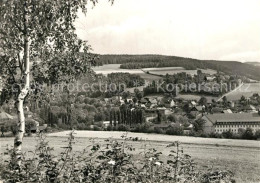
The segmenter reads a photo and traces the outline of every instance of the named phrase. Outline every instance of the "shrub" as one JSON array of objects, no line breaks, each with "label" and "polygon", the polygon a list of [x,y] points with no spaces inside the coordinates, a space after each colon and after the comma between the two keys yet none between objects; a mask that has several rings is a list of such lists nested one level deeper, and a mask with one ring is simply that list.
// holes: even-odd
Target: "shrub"
[{"label": "shrub", "polygon": [[234,136],[233,133],[229,130],[227,131],[222,133],[222,136],[225,138],[231,139],[235,137]]},{"label": "shrub", "polygon": [[120,131],[130,131],[130,127],[128,125],[120,124],[119,126],[118,124],[117,130]]},{"label": "shrub", "polygon": [[87,124],[83,123],[78,123],[77,125],[77,129],[80,130],[88,130],[89,128]]},{"label": "shrub", "polygon": [[106,129],[108,131],[112,131],[113,130],[113,126],[109,125]]},{"label": "shrub", "polygon": [[222,136],[223,135],[213,132],[209,134],[209,137],[212,138],[221,138]]},{"label": "shrub", "polygon": [[163,134],[165,134],[165,131],[159,127],[154,127],[154,133]]},{"label": "shrub", "polygon": [[155,133],[154,128],[155,127],[151,126],[146,130],[146,133]]},{"label": "shrub", "polygon": [[171,114],[168,116],[167,115],[167,120],[169,120],[171,122],[176,122],[177,120],[175,115]]},{"label": "shrub", "polygon": [[1,131],[1,136],[4,137],[5,135],[3,134],[9,130],[8,128],[10,128],[5,124],[0,127]]},{"label": "shrub", "polygon": [[58,124],[58,127],[64,130],[68,130],[71,129],[71,125],[62,123]]},{"label": "shrub", "polygon": [[148,130],[152,125],[151,123],[144,123],[140,124],[137,124],[134,130],[132,131],[137,132],[141,132],[146,133]]},{"label": "shrub", "polygon": [[171,135],[183,135],[184,132],[183,127],[177,125],[173,125],[175,126],[172,126],[168,129],[166,130],[166,134]]},{"label": "shrub", "polygon": [[210,171],[203,174],[201,179],[201,183],[205,183],[218,182],[223,182],[223,183],[227,182],[231,183],[235,183],[235,180],[233,178],[234,174],[230,171],[223,170],[219,170],[217,171]]},{"label": "shrub", "polygon": [[255,133],[255,138],[258,139],[260,138],[260,130],[257,130]]},{"label": "shrub", "polygon": [[101,127],[94,125],[94,126],[93,130],[96,131],[101,131],[103,129]]},{"label": "shrub", "polygon": [[254,137],[253,130],[251,128],[247,128],[242,135],[242,138],[245,139],[251,140],[255,138]]},{"label": "shrub", "polygon": [[10,129],[13,135],[16,135],[17,131],[17,125],[14,123],[10,125]]}]

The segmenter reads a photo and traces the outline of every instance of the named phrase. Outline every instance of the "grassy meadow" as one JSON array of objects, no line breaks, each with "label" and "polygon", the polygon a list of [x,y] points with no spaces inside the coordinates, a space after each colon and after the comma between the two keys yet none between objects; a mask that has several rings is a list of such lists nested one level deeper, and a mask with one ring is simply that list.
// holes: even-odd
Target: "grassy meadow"
[{"label": "grassy meadow", "polygon": [[212,99],[217,100],[218,100],[219,97],[210,96],[204,95],[188,94],[180,94],[175,98],[180,98],[186,100],[194,100],[199,101],[201,97],[203,97],[207,98],[207,101],[212,101]]},{"label": "grassy meadow", "polygon": [[121,72],[125,72],[123,73],[127,72],[131,74],[139,74],[144,72],[140,69],[121,69],[120,66],[122,64],[105,64],[107,65],[93,67],[93,69],[97,74],[101,74],[106,75],[112,73]]},{"label": "grassy meadow", "polygon": [[[183,148],[184,152],[192,156],[201,171],[207,170],[213,167],[215,169],[227,169],[233,171],[235,174],[235,178],[239,183],[250,182],[255,183],[260,181],[260,142],[258,141],[239,140],[217,139],[213,139],[190,137],[169,136],[163,135],[128,133],[128,137],[138,137],[139,141],[131,141],[127,142],[135,148],[133,152],[136,159],[140,158],[139,153],[149,148],[155,148],[162,153],[162,161],[169,154],[171,149],[165,147],[171,142],[177,140],[181,142],[181,147]],[[83,151],[81,150],[94,142],[104,144],[104,139],[111,137],[119,139],[123,132],[105,132],[83,131],[76,131],[76,143],[73,145],[74,151]],[[67,146],[67,139],[66,134],[70,133],[66,131],[47,135],[47,141],[49,141],[49,145],[55,149],[54,153],[58,153],[62,151],[62,147]],[[3,154],[7,145],[11,147],[13,143],[13,138],[0,138],[0,145],[1,158],[5,159],[7,156]],[[36,144],[36,137],[24,137],[24,143],[23,147],[24,151],[28,151],[33,150]]]},{"label": "grassy meadow", "polygon": [[259,93],[260,95],[260,83],[246,83],[244,84],[236,90],[230,92],[225,95],[226,96],[228,100],[238,100],[242,97],[240,96],[250,97],[255,93]]},{"label": "grassy meadow", "polygon": [[[142,69],[143,71],[148,72],[151,74],[160,75],[166,75],[167,73],[171,75],[179,73],[186,72],[186,73],[191,75],[195,75],[197,74],[197,70],[187,70],[181,67],[162,67],[160,68],[148,68]],[[211,75],[216,74],[216,71],[215,70],[207,69],[202,69],[200,70],[204,73],[211,74]]]},{"label": "grassy meadow", "polygon": [[147,81],[152,82],[154,79],[154,81],[158,81],[158,80],[162,79],[162,77],[154,75],[151,75],[146,73],[140,69],[121,69],[120,66],[122,64],[106,64],[106,65],[94,67],[93,70],[98,74],[108,75],[108,74],[112,73],[116,73],[120,72],[134,74],[141,75],[139,76]]}]

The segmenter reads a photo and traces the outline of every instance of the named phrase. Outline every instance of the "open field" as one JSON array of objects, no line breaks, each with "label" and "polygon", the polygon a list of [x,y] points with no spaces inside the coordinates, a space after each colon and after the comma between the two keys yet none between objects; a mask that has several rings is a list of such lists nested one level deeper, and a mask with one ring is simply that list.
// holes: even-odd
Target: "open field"
[{"label": "open field", "polygon": [[[182,136],[175,136],[159,134],[138,133],[128,132],[128,137],[138,137],[139,139],[152,141],[163,142],[168,142],[179,141],[182,143],[190,144],[211,145],[216,145],[216,144],[224,146],[248,147],[250,147],[259,148],[260,151],[260,141],[246,140],[223,139],[207,138],[196,137]],[[100,138],[104,138],[106,139],[111,137],[116,139],[120,139],[122,134],[125,132],[111,131],[76,131],[76,137],[93,138],[91,137]],[[64,131],[62,132],[52,133],[47,136],[54,137],[64,137],[70,132],[68,131]]]},{"label": "open field", "polygon": [[159,76],[148,74],[144,72],[142,73],[138,73],[138,75],[146,81],[150,82],[154,81],[158,81],[164,79],[160,76]]},{"label": "open field", "polygon": [[145,80],[150,82],[154,80],[157,81],[161,79],[163,79],[159,76],[151,75],[144,72],[140,69],[121,69],[120,66],[122,64],[106,64],[106,65],[95,67],[92,69],[98,74],[100,74],[107,75],[111,73],[123,72],[124,73],[136,74],[140,75],[141,78],[145,79]]},{"label": "open field", "polygon": [[[211,101],[213,99],[217,101],[221,101],[221,100],[225,95],[229,101],[236,100],[240,100],[241,96],[250,97],[255,93],[259,93],[260,95],[260,83],[245,83],[235,89],[225,94],[219,98],[220,97],[208,96],[203,96],[206,97],[208,101]],[[180,94],[176,97],[179,98],[181,98],[187,100],[196,100],[198,101],[202,96],[203,95],[184,94]]]},{"label": "open field", "polygon": [[260,83],[244,83],[242,86],[235,90],[226,94],[225,96],[226,96],[228,100],[238,100],[242,97],[240,96],[250,97],[255,93],[259,93],[260,95]]},{"label": "open field", "polygon": [[[181,67],[163,67],[159,68],[148,68],[142,69],[143,71],[148,72],[151,74],[162,75],[166,75],[167,73],[171,75],[174,74],[185,72],[188,74],[193,75],[197,74],[197,70],[187,70]],[[211,74],[211,75],[216,74],[216,71],[209,69],[202,69],[200,70],[204,73]]]},{"label": "open field", "polygon": [[125,72],[132,74],[139,74],[144,72],[140,69],[121,69],[120,66],[122,64],[109,64],[101,66],[93,67],[93,69],[97,74],[101,74],[106,75],[111,73],[122,72],[127,73]]},{"label": "open field", "polygon": [[[163,153],[162,158],[169,154],[170,148],[166,148],[166,145],[170,142],[178,140],[182,142],[181,147],[183,147],[185,153],[190,154],[198,165],[200,170],[205,170],[211,167],[222,169],[228,169],[234,172],[237,182],[245,183],[250,182],[260,182],[260,142],[256,141],[239,140],[215,139],[188,137],[171,136],[150,134],[146,134],[128,133],[128,137],[138,137],[143,138],[143,140],[147,139],[147,141],[139,141],[135,142],[131,141],[128,143],[135,147],[134,155],[137,159],[140,152],[144,151],[144,143],[149,147],[146,148],[155,148]],[[122,132],[76,131],[76,143],[74,146],[74,151],[79,151],[91,144],[90,137],[97,138],[94,142],[104,143],[104,139],[111,137],[118,138],[124,133]],[[65,137],[68,132],[61,132],[48,135],[47,139],[49,142],[50,146],[55,148],[55,153],[62,152],[62,147],[66,146],[66,138]],[[24,140],[24,147],[23,145],[24,151],[33,150],[36,144],[36,141],[34,137],[26,137]],[[12,146],[13,142],[13,138],[0,138],[0,152],[3,153],[7,144]],[[1,155],[1,157],[5,157]]]}]

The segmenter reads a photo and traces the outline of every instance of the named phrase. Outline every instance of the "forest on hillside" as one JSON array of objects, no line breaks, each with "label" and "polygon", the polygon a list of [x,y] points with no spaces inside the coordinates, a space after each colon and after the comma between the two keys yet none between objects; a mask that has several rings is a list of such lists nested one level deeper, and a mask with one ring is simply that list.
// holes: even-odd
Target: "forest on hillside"
[{"label": "forest on hillside", "polygon": [[124,69],[139,69],[143,68],[164,67],[182,67],[188,70],[191,70],[199,68],[202,69],[211,69],[226,73],[227,74],[244,76],[256,80],[260,80],[260,66],[256,66],[236,61],[227,61],[205,60],[201,60],[189,58],[173,56],[153,55],[100,55],[99,58],[98,65],[109,64],[122,64],[120,67]]}]

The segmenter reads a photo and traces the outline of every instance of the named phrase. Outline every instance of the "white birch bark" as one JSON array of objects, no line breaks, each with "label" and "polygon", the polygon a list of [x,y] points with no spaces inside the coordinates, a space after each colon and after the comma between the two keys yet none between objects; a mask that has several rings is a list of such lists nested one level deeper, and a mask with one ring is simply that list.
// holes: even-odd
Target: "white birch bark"
[{"label": "white birch bark", "polygon": [[18,166],[20,166],[21,162],[22,154],[22,143],[25,131],[25,124],[24,105],[24,101],[29,92],[30,82],[29,63],[30,59],[29,58],[29,54],[30,46],[29,39],[27,36],[25,39],[25,48],[24,52],[25,52],[24,58],[25,64],[25,68],[23,76],[24,82],[24,86],[20,86],[22,87],[17,99],[17,110],[18,116],[17,131],[14,142],[14,147],[15,159]]},{"label": "white birch bark", "polygon": [[[24,37],[24,70],[20,72],[23,72],[23,79],[22,86],[20,86],[20,92],[19,94],[16,102],[17,106],[18,119],[17,128],[17,132],[15,136],[14,143],[14,148],[15,162],[18,167],[20,167],[22,158],[22,143],[25,131],[25,124],[24,105],[24,101],[29,92],[30,84],[30,64],[29,66],[30,60],[30,41],[27,28],[28,24],[28,18],[29,20],[27,9],[25,8],[24,25],[24,32],[25,30]],[[25,3],[25,7],[28,6]]]}]

